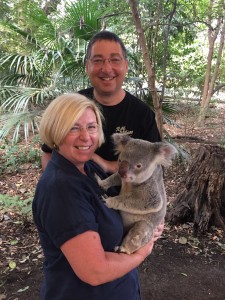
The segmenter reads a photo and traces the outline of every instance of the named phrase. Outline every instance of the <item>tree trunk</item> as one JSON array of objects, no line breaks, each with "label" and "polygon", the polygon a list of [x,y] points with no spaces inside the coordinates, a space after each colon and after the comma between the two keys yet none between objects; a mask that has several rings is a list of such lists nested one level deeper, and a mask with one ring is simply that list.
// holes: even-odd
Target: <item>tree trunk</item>
[{"label": "tree trunk", "polygon": [[156,84],[155,79],[155,73],[152,67],[152,65],[147,47],[146,39],[144,33],[141,22],[138,10],[138,1],[134,0],[129,0],[134,22],[136,27],[136,30],[139,36],[140,44],[142,51],[144,61],[148,76],[148,85],[151,91],[152,96],[153,100],[153,103],[156,115],[156,120],[160,135],[163,140],[163,124],[162,109],[159,102],[159,98],[157,92]]},{"label": "tree trunk", "polygon": [[176,0],[170,5],[172,6],[168,16],[168,23],[165,27],[163,31],[164,38],[164,42],[163,51],[164,51],[163,58],[162,75],[163,75],[162,82],[161,101],[162,102],[164,98],[165,94],[165,90],[167,81],[167,69],[168,51],[169,39],[172,22],[173,19],[176,12],[177,6],[177,2]]},{"label": "tree trunk", "polygon": [[[211,77],[210,82],[209,80],[207,95],[206,93],[205,97],[202,97],[201,110],[200,109],[199,125],[203,125],[206,113],[208,109],[211,98],[213,94],[215,83],[218,76],[219,69],[221,62],[224,45],[225,27],[225,23],[222,23],[218,25],[218,27],[222,26],[222,28],[220,34],[220,39],[218,51],[216,61],[215,67],[213,72],[210,77]],[[211,59],[211,63],[212,65],[212,61]]]},{"label": "tree trunk", "polygon": [[218,146],[206,145],[208,146],[201,146],[194,157],[192,162],[186,175],[184,178],[185,187],[178,195],[173,205],[173,208],[167,213],[167,220],[171,223],[175,224],[179,223],[190,222],[194,222],[194,232],[203,233],[207,231],[211,225],[225,229],[225,149]]},{"label": "tree trunk", "polygon": [[[219,69],[221,62],[222,54],[224,46],[224,38],[225,32],[224,15],[223,10],[225,9],[221,5],[222,14],[220,11],[216,17],[212,18],[216,5],[217,7],[217,2],[214,0],[210,0],[209,10],[208,15],[208,36],[209,48],[207,60],[207,64],[206,73],[201,103],[200,113],[198,119],[198,125],[203,127],[204,123],[206,114],[208,109],[209,103],[213,94],[214,86],[218,76]],[[216,64],[213,69],[213,59],[215,56],[217,50],[217,55]],[[220,40],[218,50],[216,48],[216,41],[219,36]],[[216,20],[216,23],[214,27],[213,26]]]}]

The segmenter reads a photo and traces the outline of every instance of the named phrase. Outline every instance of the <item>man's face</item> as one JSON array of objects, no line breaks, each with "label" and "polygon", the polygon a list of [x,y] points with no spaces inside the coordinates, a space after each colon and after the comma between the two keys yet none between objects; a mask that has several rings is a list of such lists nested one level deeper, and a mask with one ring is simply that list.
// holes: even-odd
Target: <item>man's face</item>
[{"label": "man's face", "polygon": [[105,40],[101,40],[94,43],[91,50],[91,54],[86,64],[86,71],[92,85],[98,94],[104,96],[109,95],[111,96],[122,90],[121,89],[128,69],[128,63],[127,59],[123,55],[122,49],[119,43],[112,41]]}]

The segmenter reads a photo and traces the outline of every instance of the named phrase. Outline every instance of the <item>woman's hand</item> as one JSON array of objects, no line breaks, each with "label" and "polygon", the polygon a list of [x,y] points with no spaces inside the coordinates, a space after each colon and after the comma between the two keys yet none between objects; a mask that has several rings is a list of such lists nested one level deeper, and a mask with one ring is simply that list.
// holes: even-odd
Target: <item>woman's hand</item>
[{"label": "woman's hand", "polygon": [[146,257],[150,255],[152,251],[154,244],[153,238],[151,241],[144,246],[140,248],[136,251],[135,250],[134,254],[138,254],[142,259],[140,260],[144,261]]}]

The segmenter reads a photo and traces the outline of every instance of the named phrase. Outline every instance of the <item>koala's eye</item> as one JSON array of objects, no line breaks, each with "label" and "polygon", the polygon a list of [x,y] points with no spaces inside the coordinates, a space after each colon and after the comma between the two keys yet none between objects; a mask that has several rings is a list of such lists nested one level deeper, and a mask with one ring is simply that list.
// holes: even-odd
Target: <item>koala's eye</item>
[{"label": "koala's eye", "polygon": [[140,163],[136,165],[137,170],[138,169],[142,168],[142,164]]},{"label": "koala's eye", "polygon": [[121,159],[118,159],[119,164],[121,161]]}]

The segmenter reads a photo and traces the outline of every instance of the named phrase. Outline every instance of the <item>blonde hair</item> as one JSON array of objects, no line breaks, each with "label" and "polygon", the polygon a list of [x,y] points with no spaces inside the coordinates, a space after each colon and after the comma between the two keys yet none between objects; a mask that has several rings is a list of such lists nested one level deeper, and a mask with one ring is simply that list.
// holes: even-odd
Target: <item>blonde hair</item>
[{"label": "blonde hair", "polygon": [[40,128],[39,131],[41,140],[51,148],[57,147],[62,141],[79,118],[80,118],[87,108],[91,108],[96,116],[97,123],[99,126],[99,148],[104,141],[104,136],[103,132],[102,125],[103,116],[99,108],[95,102],[78,93],[69,93],[59,96],[51,102],[43,114],[40,124]]}]

